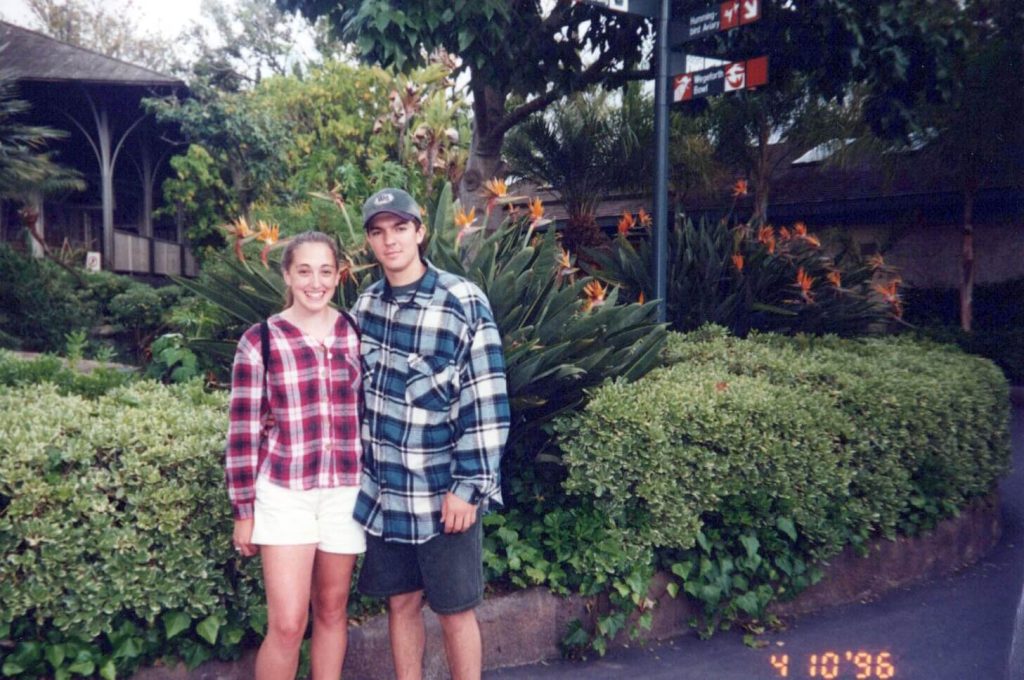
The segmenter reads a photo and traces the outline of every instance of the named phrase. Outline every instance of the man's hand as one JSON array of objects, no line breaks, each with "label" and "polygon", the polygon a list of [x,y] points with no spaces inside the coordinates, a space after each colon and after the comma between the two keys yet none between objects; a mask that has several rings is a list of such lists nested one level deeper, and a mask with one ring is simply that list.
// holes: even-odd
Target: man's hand
[{"label": "man's hand", "polygon": [[238,519],[234,520],[234,527],[232,540],[235,550],[243,556],[248,557],[256,555],[259,550],[258,546],[251,542],[254,524],[252,517],[247,519]]},{"label": "man's hand", "polygon": [[444,525],[444,533],[460,533],[466,531],[476,522],[477,506],[463,500],[449,491],[446,495],[441,507],[441,520]]}]

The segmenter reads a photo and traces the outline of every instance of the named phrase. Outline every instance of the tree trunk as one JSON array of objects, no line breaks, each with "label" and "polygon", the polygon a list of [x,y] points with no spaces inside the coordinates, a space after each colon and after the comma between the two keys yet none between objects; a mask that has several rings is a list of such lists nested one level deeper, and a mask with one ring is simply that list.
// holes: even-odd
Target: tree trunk
[{"label": "tree trunk", "polygon": [[973,292],[975,272],[975,263],[973,237],[973,205],[975,197],[975,188],[969,185],[964,192],[964,203],[961,258],[960,307],[960,322],[962,330],[970,333],[972,329],[973,299]]},{"label": "tree trunk", "polygon": [[758,122],[759,131],[758,140],[755,178],[755,186],[754,209],[750,220],[751,224],[761,225],[766,222],[769,191],[769,181],[770,177],[769,164],[769,144],[771,131],[767,119],[762,115],[758,115]]},{"label": "tree trunk", "polygon": [[[458,198],[465,210],[475,207],[478,214],[483,214],[487,198],[481,194],[485,182],[504,173],[500,156],[505,134],[503,130],[498,132],[498,125],[504,114],[504,107],[507,93],[494,87],[471,82],[471,87],[474,96],[473,109],[473,133],[467,166],[458,188]],[[496,219],[500,221],[500,213]]]}]

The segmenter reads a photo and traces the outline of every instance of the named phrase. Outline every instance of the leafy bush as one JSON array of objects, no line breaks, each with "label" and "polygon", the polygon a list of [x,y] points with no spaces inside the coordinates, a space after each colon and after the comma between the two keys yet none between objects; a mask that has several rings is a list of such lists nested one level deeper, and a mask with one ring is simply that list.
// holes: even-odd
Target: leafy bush
[{"label": "leafy bush", "polygon": [[226,420],[226,395],[205,393],[199,383],[167,387],[151,382],[139,382],[92,399],[61,395],[53,384],[0,389],[0,550],[6,556],[0,567],[0,656],[4,675],[32,677],[124,676],[142,662],[161,656],[178,657],[193,665],[213,656],[234,657],[243,638],[262,628],[261,597],[254,562],[241,563],[230,548],[230,513],[224,492],[221,456]]},{"label": "leafy bush", "polygon": [[71,368],[62,360],[52,355],[44,355],[31,360],[19,359],[6,352],[0,351],[0,386],[9,387],[22,387],[45,383],[54,385],[59,394],[95,398],[107,393],[113,388],[127,385],[137,378],[136,373],[102,366],[84,374]]},{"label": "leafy bush", "polygon": [[847,340],[753,334],[744,341],[711,326],[688,336],[672,335],[665,355],[669,365],[632,384],[612,383],[595,391],[584,412],[562,418],[556,425],[568,470],[567,491],[593,500],[618,528],[622,539],[657,550],[662,564],[681,578],[683,589],[704,605],[703,632],[710,633],[720,621],[762,616],[771,600],[791,596],[816,579],[814,564],[849,544],[858,545],[873,534],[915,533],[954,513],[971,499],[989,492],[1009,463],[1007,383],[992,364],[949,347],[898,339]]},{"label": "leafy bush", "polygon": [[79,283],[70,273],[51,261],[32,257],[15,251],[5,244],[0,244],[0,281],[5,282],[0,288],[0,336],[9,348],[33,351],[61,351],[65,344],[65,334],[77,330],[89,331],[98,319],[95,305],[87,304],[75,293]]}]

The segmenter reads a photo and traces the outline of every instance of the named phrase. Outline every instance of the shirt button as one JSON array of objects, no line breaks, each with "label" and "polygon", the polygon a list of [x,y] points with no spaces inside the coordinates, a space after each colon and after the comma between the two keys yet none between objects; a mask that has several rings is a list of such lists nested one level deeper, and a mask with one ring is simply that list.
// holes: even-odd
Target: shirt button
[{"label": "shirt button", "polygon": [[327,358],[330,359],[332,358],[332,353],[330,352],[327,353]]},{"label": "shirt button", "polygon": [[320,372],[320,377],[322,378],[326,377],[326,369],[321,369]]}]

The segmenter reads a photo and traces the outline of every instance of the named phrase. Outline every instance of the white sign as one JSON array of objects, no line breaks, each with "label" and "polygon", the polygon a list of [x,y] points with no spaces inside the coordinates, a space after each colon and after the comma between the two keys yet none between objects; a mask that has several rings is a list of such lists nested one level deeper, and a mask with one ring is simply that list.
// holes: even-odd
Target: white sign
[{"label": "white sign", "polygon": [[102,257],[100,252],[94,251],[89,251],[86,253],[85,264],[85,270],[92,272],[99,272],[102,268]]}]

